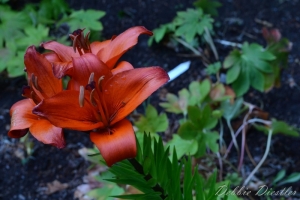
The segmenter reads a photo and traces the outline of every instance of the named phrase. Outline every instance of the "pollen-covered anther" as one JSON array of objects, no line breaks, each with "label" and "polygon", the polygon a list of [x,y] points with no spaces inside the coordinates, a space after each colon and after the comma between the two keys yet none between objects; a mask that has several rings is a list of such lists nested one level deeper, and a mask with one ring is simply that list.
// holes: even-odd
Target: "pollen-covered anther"
[{"label": "pollen-covered anther", "polygon": [[80,107],[83,107],[84,105],[84,87],[82,86],[80,86],[79,95],[79,103]]},{"label": "pollen-covered anther", "polygon": [[98,86],[101,92],[102,92],[102,90],[101,83],[105,76],[101,76],[98,80]]},{"label": "pollen-covered anther", "polygon": [[91,102],[93,106],[97,106],[97,104],[95,100],[94,93],[95,93],[95,89],[93,89],[90,94],[90,102]]}]

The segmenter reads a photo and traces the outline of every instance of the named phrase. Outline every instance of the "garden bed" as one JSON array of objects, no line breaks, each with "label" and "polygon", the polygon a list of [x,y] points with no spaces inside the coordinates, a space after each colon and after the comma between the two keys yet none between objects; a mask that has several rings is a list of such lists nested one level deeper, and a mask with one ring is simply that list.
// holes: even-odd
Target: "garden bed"
[{"label": "garden bed", "polygon": [[[84,147],[93,147],[87,134],[71,131],[66,131],[67,146],[62,150],[34,141],[34,152],[26,164],[21,164],[23,149],[18,139],[12,139],[7,136],[10,122],[9,110],[13,103],[21,99],[22,86],[27,84],[24,77],[9,79],[2,77],[0,82],[0,124],[2,128],[0,132],[0,199],[9,200],[58,199],[74,199],[74,193],[78,185],[83,184],[83,177],[86,173],[89,163],[79,155],[78,150]],[[216,29],[215,38],[239,43],[245,41],[263,43],[261,32],[264,23],[269,23],[280,30],[282,36],[288,38],[294,45],[289,57],[289,67],[282,72],[281,87],[272,89],[268,94],[252,91],[246,95],[246,100],[259,106],[263,105],[264,110],[274,117],[300,129],[300,51],[299,42],[300,18],[298,13],[300,5],[299,0],[273,1],[251,1],[239,0],[229,1],[221,0],[223,5],[219,10],[219,16],[215,21],[220,26]],[[193,1],[159,1],[155,0],[139,1],[134,0],[122,1],[83,1],[67,0],[73,9],[96,9],[103,10],[107,13],[101,20],[104,27],[102,35],[105,39],[122,32],[130,27],[140,25],[152,30],[161,24],[169,22],[174,18],[176,12],[192,6]],[[165,46],[156,44],[149,48],[147,44],[148,36],[141,36],[137,45],[121,58],[130,62],[136,67],[151,66],[160,66],[169,71],[179,64],[188,60],[192,61],[190,69],[172,82],[167,84],[150,98],[150,102],[158,109],[159,95],[166,92],[176,93],[181,89],[188,86],[191,81],[203,79],[203,72],[204,66],[199,58],[179,56],[177,52]],[[259,174],[263,178],[273,177],[280,169],[286,169],[288,173],[300,171],[300,156],[299,151],[300,139],[277,135],[273,137],[271,151]],[[250,129],[247,136],[247,143],[253,156],[261,157],[264,151],[267,137],[261,133]],[[56,180],[67,185],[65,189],[49,194],[49,184]],[[225,52],[231,47],[216,44],[221,58],[226,56]],[[291,185],[296,192],[300,193],[300,182]],[[170,115],[170,125],[175,124],[176,116]],[[245,165],[253,168],[249,160],[245,160]],[[79,24],[81,29],[85,26]]]}]

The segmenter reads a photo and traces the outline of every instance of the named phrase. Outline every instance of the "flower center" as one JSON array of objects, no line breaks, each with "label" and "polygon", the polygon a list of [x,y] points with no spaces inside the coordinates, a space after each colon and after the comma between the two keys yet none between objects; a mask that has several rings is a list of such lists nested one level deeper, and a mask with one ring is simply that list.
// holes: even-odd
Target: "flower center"
[{"label": "flower center", "polygon": [[88,32],[84,37],[83,31],[85,30],[83,29],[77,29],[71,34],[69,34],[69,35],[73,42],[73,48],[76,53],[76,49],[80,55],[83,55],[85,53],[91,53],[91,51],[89,39],[90,32]]}]

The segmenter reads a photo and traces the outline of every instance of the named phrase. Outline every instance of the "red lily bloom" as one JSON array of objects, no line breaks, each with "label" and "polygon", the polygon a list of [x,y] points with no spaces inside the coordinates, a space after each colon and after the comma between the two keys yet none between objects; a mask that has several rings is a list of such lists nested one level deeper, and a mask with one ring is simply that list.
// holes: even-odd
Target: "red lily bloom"
[{"label": "red lily bloom", "polygon": [[103,157],[109,166],[119,161],[128,158],[136,157],[136,144],[134,132],[131,123],[125,117],[129,114],[150,95],[161,86],[169,80],[167,73],[161,68],[157,67],[140,68],[128,70],[121,70],[117,73],[112,73],[109,67],[104,64],[95,54],[87,53],[79,57],[73,58],[73,68],[72,79],[81,86],[79,91],[73,90],[69,90],[63,91],[52,97],[45,99],[34,108],[33,113],[46,118],[52,123],[58,127],[67,128],[84,131],[91,130],[90,138],[100,151]]},{"label": "red lily bloom", "polygon": [[65,145],[64,137],[62,132],[62,128],[58,128],[53,125],[46,119],[36,115],[32,113],[33,108],[42,100],[50,97],[62,91],[62,85],[61,80],[57,79],[53,74],[52,67],[49,61],[45,59],[42,55],[37,52],[33,46],[32,46],[27,49],[25,56],[25,63],[28,79],[29,86],[23,88],[23,96],[28,97],[27,99],[21,100],[16,103],[12,106],[10,111],[11,119],[11,126],[8,135],[13,138],[18,138],[22,137],[27,134],[28,129],[34,137],[38,140],[46,144],[50,144],[62,149]]},{"label": "red lily bloom", "polygon": [[[66,75],[72,75],[73,62],[73,58],[79,57],[86,53],[91,53],[95,55],[112,70],[117,70],[116,64],[118,60],[124,53],[137,44],[138,37],[142,34],[152,35],[152,33],[144,27],[138,26],[129,29],[119,35],[114,37],[110,40],[108,40],[101,42],[96,41],[90,44],[88,39],[89,33],[84,38],[83,34],[83,30],[78,30],[73,32],[70,36],[73,41],[73,47],[66,46],[57,42],[53,41],[48,42],[41,44],[46,49],[54,51],[49,53],[43,55],[51,62],[53,66],[53,70],[56,77],[61,78]],[[118,65],[119,68],[123,65]]]}]

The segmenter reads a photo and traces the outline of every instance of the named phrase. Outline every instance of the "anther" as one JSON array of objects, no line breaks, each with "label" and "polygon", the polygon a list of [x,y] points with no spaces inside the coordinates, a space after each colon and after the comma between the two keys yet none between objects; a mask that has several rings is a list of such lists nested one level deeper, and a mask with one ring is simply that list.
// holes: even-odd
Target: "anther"
[{"label": "anther", "polygon": [[91,84],[94,80],[94,73],[93,71],[90,75],[88,82],[88,84]]},{"label": "anther", "polygon": [[31,76],[31,82],[36,89],[38,89],[38,81],[36,76],[32,73]]},{"label": "anther", "polygon": [[101,76],[98,80],[98,86],[101,92],[102,92],[102,90],[101,83],[104,78],[104,76]]},{"label": "anther", "polygon": [[93,89],[90,94],[90,100],[93,106],[97,106],[97,104],[94,97],[95,89]]},{"label": "anther", "polygon": [[79,103],[80,107],[83,107],[84,105],[84,87],[82,86],[80,86],[79,97]]}]

